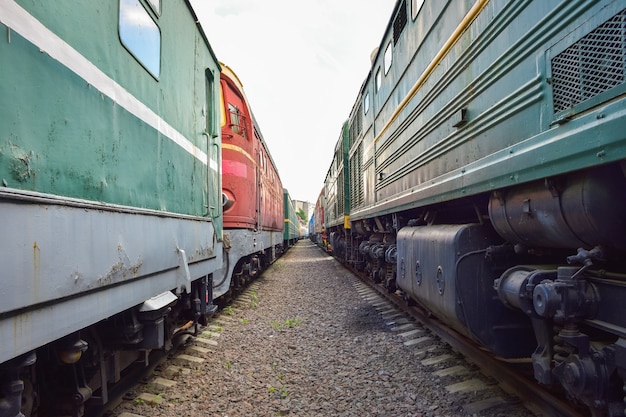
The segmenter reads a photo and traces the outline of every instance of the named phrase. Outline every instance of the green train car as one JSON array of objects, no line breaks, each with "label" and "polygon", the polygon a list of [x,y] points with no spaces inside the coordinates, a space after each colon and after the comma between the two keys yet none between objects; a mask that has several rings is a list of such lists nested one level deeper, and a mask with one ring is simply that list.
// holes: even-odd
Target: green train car
[{"label": "green train car", "polygon": [[0,204],[3,222],[0,244],[2,288],[0,295],[0,416],[63,415],[81,416],[90,403],[108,403],[108,387],[116,382],[123,368],[140,360],[147,364],[146,351],[169,348],[181,323],[195,323],[212,313],[212,273],[222,266],[221,150],[219,81],[221,68],[187,0],[54,1],[0,0]]},{"label": "green train car", "polygon": [[300,230],[299,221],[291,198],[287,189],[283,189],[284,203],[284,218],[283,241],[284,250],[286,250],[297,243],[300,238]]},{"label": "green train car", "polygon": [[[327,228],[334,229],[340,228],[344,230],[350,230],[350,184],[355,182],[350,182],[350,173],[348,156],[350,140],[350,133],[349,124],[346,120],[342,127],[340,137],[336,144],[333,159],[325,178],[324,188],[323,192],[325,201],[325,219],[323,220]],[[341,257],[345,257],[345,246],[341,244],[345,241],[338,241],[336,245],[331,245],[335,256]]]},{"label": "green train car", "polygon": [[[458,0],[398,0],[348,119],[348,141],[342,132],[326,182],[326,231],[334,255],[367,273],[372,280],[415,301],[456,330],[502,358],[528,359],[537,382],[565,390],[571,399],[597,415],[623,416],[626,363],[626,88],[626,3],[618,0]],[[338,192],[343,177],[349,180],[342,206]],[[347,207],[343,224],[338,220],[341,207]]]}]

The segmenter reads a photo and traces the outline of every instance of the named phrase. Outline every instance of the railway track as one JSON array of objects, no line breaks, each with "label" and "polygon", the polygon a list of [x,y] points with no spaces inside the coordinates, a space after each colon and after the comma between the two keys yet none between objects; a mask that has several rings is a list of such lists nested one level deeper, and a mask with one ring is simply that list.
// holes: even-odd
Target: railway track
[{"label": "railway track", "polygon": [[[211,354],[212,347],[218,345],[221,327],[211,323],[203,329],[196,338],[189,338],[186,344],[172,352],[152,369],[148,370],[140,382],[133,387],[122,397],[118,403],[108,409],[104,415],[122,417],[149,417],[153,415],[148,411],[160,407],[174,407],[181,398],[165,398],[164,393],[178,385],[184,384],[197,369],[199,365],[205,362],[205,356]],[[193,386],[189,386],[189,391],[193,397]]]},{"label": "railway track", "polygon": [[[258,282],[253,282],[240,294],[214,316],[206,326],[199,325],[197,336],[187,335],[176,347],[166,354],[155,357],[155,363],[149,367],[144,368],[142,373],[134,376],[124,386],[120,395],[106,407],[92,410],[86,417],[152,417],[152,411],[158,408],[174,407],[180,402],[185,402],[185,399],[175,395],[166,399],[164,393],[191,380],[195,374],[199,373],[200,366],[205,363],[219,343],[222,329],[232,323],[233,308],[253,304]],[[189,384],[188,389],[190,398],[195,397],[194,384]]]},{"label": "railway track", "polygon": [[[432,317],[394,297],[390,299],[383,288],[364,282],[331,258],[308,263],[317,267],[316,274],[325,274],[318,268],[331,266],[332,274],[346,276],[347,289],[358,302],[346,301],[346,310],[351,311],[350,327],[343,329],[339,322],[327,321],[330,314],[319,310],[319,305],[292,304],[305,324],[293,329],[274,331],[268,321],[276,317],[279,301],[293,299],[293,295],[274,296],[273,292],[289,281],[275,282],[275,275],[296,275],[302,280],[302,273],[282,265],[253,283],[227,307],[219,311],[210,323],[153,369],[105,414],[109,417],[136,417],[186,415],[271,415],[326,416],[389,415],[385,408],[395,401],[409,402],[398,415],[416,417],[449,416],[518,417],[541,416],[582,416],[575,409],[549,395],[479,349],[469,350],[466,341],[439,325]],[[361,388],[353,377],[343,381],[343,375],[353,373],[352,368],[372,382],[362,385],[376,396],[380,409],[375,412],[337,405],[335,396],[344,398],[344,403],[358,405],[361,399],[352,399]],[[400,361],[413,378],[402,380],[396,368],[388,366],[388,360]],[[303,371],[292,369],[293,361],[310,363],[305,368],[314,375],[296,380],[294,374],[303,375]],[[373,332],[379,334],[372,339],[381,343],[372,350],[358,351]],[[318,391],[324,391],[330,405],[313,398]],[[268,373],[281,375],[273,380],[261,377],[263,365]],[[377,397],[382,389],[398,394]],[[338,339],[343,332],[357,335],[342,339]],[[328,413],[315,407],[327,407]],[[313,386],[302,386],[308,380]],[[296,317],[292,309],[288,317]],[[239,336],[248,331],[248,338]],[[262,364],[271,357],[271,364]],[[329,368],[322,373],[320,366]],[[264,414],[271,408],[273,414]],[[387,335],[380,338],[380,331]]]},{"label": "railway track", "polygon": [[164,396],[164,392],[171,391],[198,372],[199,367],[207,361],[219,343],[222,329],[231,322],[233,308],[254,303],[254,296],[258,282],[253,282],[215,315],[206,326],[199,325],[195,335],[189,334],[180,337],[179,343],[167,353],[156,352],[151,357],[151,364],[127,375],[125,379],[116,389],[110,402],[105,407],[94,407],[86,413],[84,417],[151,417],[145,410],[157,407],[173,407],[184,398],[174,396],[168,399]]},{"label": "railway track", "polygon": [[[448,378],[451,382],[444,387],[448,393],[486,391],[474,398],[470,394],[459,407],[469,415],[479,414],[493,408],[517,407],[520,403],[533,413],[542,416],[583,417],[588,415],[587,410],[576,409],[567,401],[553,394],[519,371],[520,365],[501,361],[468,339],[446,326],[423,309],[407,302],[395,293],[389,293],[386,288],[373,282],[366,277],[348,268],[361,280],[355,286],[358,292],[376,308],[380,310],[383,317],[394,330],[399,331],[406,347],[416,348],[424,357],[422,364],[428,366],[444,362],[447,366],[433,373],[443,379]],[[468,377],[474,367],[480,369],[482,377]],[[449,348],[442,349],[436,346],[436,339],[443,341]]]},{"label": "railway track", "polygon": [[157,351],[151,352],[149,356],[150,365],[146,366],[139,364],[135,367],[128,370],[109,392],[109,402],[103,406],[92,405],[85,410],[84,417],[110,417],[114,416],[127,417],[138,417],[142,415],[121,410],[128,408],[128,403],[132,409],[142,404],[157,405],[163,401],[162,391],[173,386],[178,383],[170,378],[177,376],[184,376],[190,372],[190,365],[194,363],[201,363],[200,358],[195,358],[187,352],[196,352],[205,353],[209,351],[202,347],[203,343],[211,344],[215,343],[207,338],[220,335],[214,329],[214,325],[203,326],[198,324],[198,337],[194,337],[188,334],[181,336],[174,347],[169,352]]}]

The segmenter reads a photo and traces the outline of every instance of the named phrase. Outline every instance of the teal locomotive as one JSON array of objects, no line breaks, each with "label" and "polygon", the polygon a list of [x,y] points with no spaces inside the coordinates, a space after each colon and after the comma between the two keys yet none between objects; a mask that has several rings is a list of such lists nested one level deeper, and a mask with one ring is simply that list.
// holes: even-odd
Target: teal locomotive
[{"label": "teal locomotive", "polygon": [[189,330],[213,312],[212,298],[213,274],[223,263],[222,222],[220,104],[220,66],[188,0],[125,0],[98,2],[46,2],[27,0],[0,0],[0,8],[0,210],[2,217],[0,248],[2,287],[0,294],[0,417],[43,415],[83,415],[88,400],[101,404],[109,402],[109,386],[118,381],[123,370],[130,364],[147,360],[150,349],[169,349],[176,334]]},{"label": "teal locomotive", "polygon": [[325,183],[325,230],[333,255],[367,273],[373,281],[417,303],[457,331],[503,358],[528,359],[538,383],[562,388],[572,400],[590,409],[594,415],[623,416],[626,367],[626,136],[626,10],[623,0],[515,0],[398,0],[378,49],[372,55],[372,65],[341,133]]},{"label": "teal locomotive", "polygon": [[283,242],[283,246],[285,250],[296,244],[300,238],[300,232],[299,221],[294,206],[293,201],[290,196],[288,190],[284,188],[283,191],[283,199],[284,207],[283,211],[284,215]]}]

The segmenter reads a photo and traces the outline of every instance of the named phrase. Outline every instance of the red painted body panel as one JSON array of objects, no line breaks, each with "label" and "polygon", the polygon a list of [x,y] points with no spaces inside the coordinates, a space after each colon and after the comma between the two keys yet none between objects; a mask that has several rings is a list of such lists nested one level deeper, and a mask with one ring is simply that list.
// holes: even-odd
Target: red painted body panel
[{"label": "red painted body panel", "polygon": [[283,202],[282,185],[274,164],[249,107],[239,80],[225,65],[220,77],[223,97],[222,130],[222,186],[226,201],[224,208],[224,228],[240,228],[279,231],[283,231]]}]

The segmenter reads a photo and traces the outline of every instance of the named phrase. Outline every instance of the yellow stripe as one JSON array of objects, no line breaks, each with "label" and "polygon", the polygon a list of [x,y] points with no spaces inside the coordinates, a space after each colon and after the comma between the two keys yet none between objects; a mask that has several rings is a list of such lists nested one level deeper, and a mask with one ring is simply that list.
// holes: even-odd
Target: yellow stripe
[{"label": "yellow stripe", "polygon": [[224,143],[222,141],[222,148],[224,149],[228,149],[241,154],[245,156],[247,158],[256,166],[256,162],[250,154],[242,148],[238,146],[233,145]]},{"label": "yellow stripe", "polygon": [[462,34],[485,6],[489,0],[478,0],[456,29],[424,71],[420,76],[411,89],[396,109],[390,118],[385,124],[382,129],[375,138],[374,142],[377,142],[388,128],[393,123],[400,113],[407,105],[427,79],[441,62],[456,42],[458,41]]},{"label": "yellow stripe", "polygon": [[236,73],[227,65],[220,61],[220,65],[222,68],[222,72],[227,75],[228,78],[232,80],[239,89],[239,90],[243,91],[243,84]]}]

